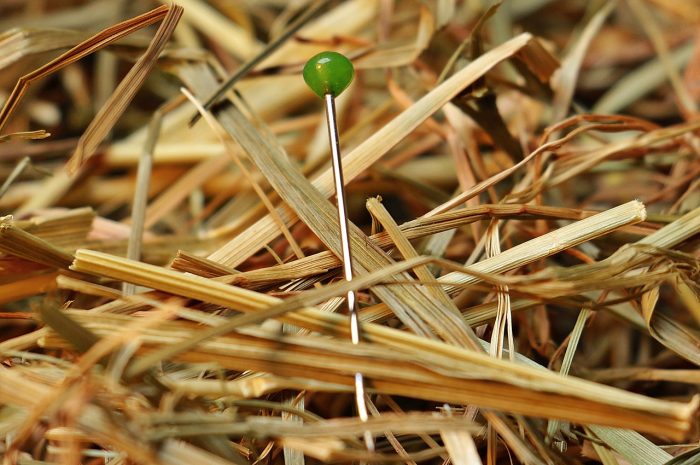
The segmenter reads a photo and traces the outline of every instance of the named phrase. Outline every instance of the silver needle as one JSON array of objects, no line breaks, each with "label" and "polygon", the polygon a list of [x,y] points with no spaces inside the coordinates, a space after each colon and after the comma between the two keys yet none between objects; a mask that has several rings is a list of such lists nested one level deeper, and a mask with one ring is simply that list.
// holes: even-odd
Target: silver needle
[{"label": "silver needle", "polygon": [[[354,76],[354,69],[351,62],[344,56],[336,52],[327,51],[317,54],[306,63],[303,70],[303,77],[308,86],[320,97],[324,99],[330,143],[333,174],[337,203],[338,218],[340,233],[343,270],[345,279],[349,282],[353,280],[352,254],[349,233],[349,226],[344,185],[335,107],[335,97],[348,87]],[[355,345],[359,345],[361,338],[361,330],[356,305],[356,294],[352,290],[347,293],[346,300],[350,322],[351,341]],[[364,422],[368,420],[368,412],[365,395],[365,384],[363,375],[359,371],[354,374],[355,396],[359,419]],[[365,430],[364,437],[368,451],[374,451],[374,441],[370,432]]]},{"label": "silver needle", "polygon": [[[339,142],[336,118],[335,99],[332,94],[326,93],[324,97],[330,143],[333,174],[336,195],[341,244],[344,277],[349,283],[353,278],[352,255],[349,234],[347,210]],[[354,345],[360,344],[361,336],[361,331],[358,312],[356,306],[356,296],[355,291],[351,290],[347,293],[346,301],[350,320],[351,340]],[[365,400],[365,386],[363,374],[357,371],[354,376],[355,380],[355,394],[358,413],[361,421],[368,421],[368,412]],[[370,433],[365,432],[365,442],[368,450],[374,451],[374,440]]]}]

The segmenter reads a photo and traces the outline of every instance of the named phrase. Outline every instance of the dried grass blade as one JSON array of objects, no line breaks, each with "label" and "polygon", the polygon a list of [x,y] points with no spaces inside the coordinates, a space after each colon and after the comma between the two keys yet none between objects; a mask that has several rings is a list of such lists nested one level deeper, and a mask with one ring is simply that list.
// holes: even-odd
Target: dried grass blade
[{"label": "dried grass blade", "polygon": [[64,275],[58,275],[55,279],[55,283],[58,288],[70,290],[81,293],[86,295],[90,295],[104,297],[111,299],[118,299],[123,295],[118,290],[72,277]]},{"label": "dried grass blade", "polygon": [[171,213],[187,196],[192,191],[206,182],[217,174],[222,172],[230,163],[229,156],[225,154],[219,156],[208,158],[197,164],[165,190],[149,205],[146,212],[145,227],[149,228],[153,226],[164,217]]},{"label": "dried grass blade", "polygon": [[[689,212],[655,232],[637,242],[638,245],[647,245],[662,248],[671,248],[680,244],[700,232],[700,206]],[[622,255],[618,258],[623,260],[626,258]],[[627,251],[622,253],[624,255],[628,253],[633,251]]]},{"label": "dried grass blade", "polygon": [[[655,59],[629,73],[619,80],[598,99],[590,112],[597,114],[613,114],[627,107],[665,82],[667,75],[661,59]],[[671,53],[670,58],[672,66],[680,68],[690,60],[695,46],[695,41],[691,41],[679,47]]]},{"label": "dried grass blade", "polygon": [[[267,319],[280,317],[288,313],[302,309],[308,310],[310,306],[352,290],[364,288],[389,278],[394,274],[420,264],[429,262],[431,258],[417,257],[407,262],[402,262],[386,268],[354,279],[350,282],[343,282],[322,287],[283,301],[262,294],[258,296],[268,297],[267,303],[278,303],[264,308],[262,303],[257,306],[246,306],[244,311],[256,311],[235,317],[222,324],[196,333],[186,341],[174,346],[164,348],[134,363],[126,375],[135,377],[162,360],[173,357],[198,345],[205,341],[217,336],[229,333],[237,328],[263,322]],[[239,295],[255,295],[250,291],[239,289],[214,281],[198,278],[198,282],[206,281],[210,284],[205,288],[200,287],[199,291],[193,292],[194,286],[183,286],[184,281],[175,277],[185,278],[179,273],[111,256],[112,264],[121,265],[123,270],[127,265],[143,269],[144,273],[120,273],[114,266],[110,269],[100,268],[98,263],[105,263],[110,257],[95,252],[79,251],[80,258],[76,259],[74,269],[86,270],[128,281],[227,306],[241,310]],[[155,279],[156,274],[163,275],[162,280]],[[145,275],[152,278],[145,279]]]},{"label": "dried grass blade", "polygon": [[194,446],[190,443],[179,440],[175,440],[167,439],[161,446],[158,453],[158,459],[165,465],[189,465],[197,463],[205,463],[213,465],[240,465],[248,463],[241,458],[237,457],[236,458],[230,457],[231,461],[225,459],[220,456]]},{"label": "dried grass blade", "polygon": [[[586,323],[592,312],[590,309],[585,308],[580,311],[573,329],[570,334],[567,346],[560,370],[559,371],[561,375],[568,376],[571,365],[582,333]],[[547,427],[547,435],[550,439],[560,430],[560,423],[557,421],[549,421]]]},{"label": "dried grass blade", "polygon": [[588,428],[597,436],[613,449],[628,460],[634,465],[661,465],[666,464],[673,457],[637,432],[633,431],[594,425],[588,425]]},{"label": "dried grass blade", "polygon": [[0,50],[2,50],[2,58],[0,58],[0,69],[7,67],[25,57],[35,54],[62,49],[74,46],[75,44],[84,40],[86,33],[77,31],[51,29],[53,30],[20,28],[13,28],[0,34]]},{"label": "dried grass blade", "polygon": [[234,143],[229,138],[226,132],[210,112],[206,111],[191,93],[183,88],[182,91],[195,106],[199,114],[203,115],[204,119],[216,134],[225,147],[228,153],[240,171],[245,177],[251,185],[254,191],[277,224],[281,231],[297,258],[303,258],[304,254],[300,247],[280,216],[268,196],[239,157]]},{"label": "dried grass blade", "polygon": [[551,175],[537,190],[548,189],[554,187],[588,171],[613,156],[625,153],[632,153],[636,150],[645,150],[656,145],[695,131],[700,127],[700,123],[696,121],[655,129],[638,136],[627,139],[609,143],[588,152],[577,159],[575,163],[555,162],[551,165],[553,171]]},{"label": "dried grass blade", "polygon": [[[595,212],[544,206],[535,206],[519,204],[508,204],[494,205],[487,204],[455,211],[422,217],[405,223],[400,226],[401,232],[407,239],[412,240],[452,229],[481,220],[493,218],[511,218],[528,220],[538,218],[542,218],[579,220],[595,214]],[[340,261],[331,252],[323,251],[300,260],[296,260],[264,269],[242,273],[230,278],[229,283],[246,282],[249,275],[252,282],[256,281],[259,275],[266,275],[268,270],[272,276],[278,276],[281,280],[286,276],[289,280],[326,272],[330,269],[340,266]],[[210,277],[234,274],[232,269],[203,258],[196,257],[184,251],[180,251],[172,266],[176,269]],[[378,246],[385,249],[393,243],[386,232],[380,232],[368,238]],[[263,282],[265,278],[261,277],[259,281]]]},{"label": "dried grass blade", "polygon": [[[384,228],[391,239],[405,260],[419,256],[408,240],[402,233],[399,227],[395,222],[389,213],[377,198],[369,198],[366,203],[367,210]],[[449,297],[444,293],[440,287],[434,286],[430,286],[427,291],[442,301],[448,311],[459,314],[459,311]],[[437,283],[436,279],[426,265],[420,265],[413,269],[418,279],[425,283]]]},{"label": "dried grass blade", "polygon": [[45,208],[51,205],[59,199],[69,190],[75,179],[80,176],[80,172],[75,176],[70,176],[65,168],[57,170],[54,175],[43,182],[40,189],[33,195],[25,199],[24,203],[16,210],[16,214],[26,214],[39,209]]},{"label": "dried grass blade", "polygon": [[[149,265],[132,263],[119,258],[88,251],[78,251],[73,268],[78,271],[101,274],[117,279],[124,279],[146,286],[243,310],[262,307],[251,307],[251,302],[257,301],[259,306],[272,305],[277,302],[275,298],[240,289],[196,276],[186,276],[171,270],[167,270]],[[640,203],[633,201],[555,231],[512,248],[496,257],[472,265],[473,270],[483,273],[499,273],[549,255],[625,225],[644,220],[645,207]],[[440,281],[453,284],[447,288],[455,291],[461,288],[455,284],[475,283],[480,280],[477,276],[456,272],[444,276]],[[250,296],[250,303],[242,296]]]},{"label": "dried grass blade", "polygon": [[[493,364],[502,364],[507,362],[495,360],[481,354],[466,351],[390,329],[370,324],[365,326],[368,338],[384,341],[394,347],[402,347],[402,350],[411,350],[425,349],[434,354],[449,353],[455,355],[458,351],[462,358],[468,354],[470,360],[475,358],[488,365]],[[341,335],[348,329],[344,325],[345,317],[308,309],[290,315],[290,323],[317,330],[325,327],[326,330],[341,331]],[[106,262],[101,260],[102,266],[97,267],[90,262],[97,257],[94,252],[79,251],[75,267],[93,272],[102,267],[102,273],[110,275],[118,271],[112,266],[104,266]],[[168,270],[162,270],[169,274],[158,287],[171,285],[179,274]],[[202,278],[181,275],[180,279],[198,282],[207,282],[211,281]],[[573,381],[552,375],[557,383],[568,383]],[[260,296],[269,302],[280,303],[279,299],[268,296]],[[157,266],[152,269],[147,269],[143,276],[154,276]],[[260,310],[264,309],[264,303],[250,306],[250,310]],[[213,294],[205,289],[199,293],[210,296],[204,300],[210,301]],[[237,294],[242,291],[229,286],[221,285],[230,288],[231,293]],[[249,291],[244,291],[243,294],[256,294]],[[124,260],[115,258],[117,263]],[[508,366],[512,369],[512,364],[508,364]]]},{"label": "dried grass blade", "polygon": [[26,259],[36,263],[40,263],[50,267],[56,268],[67,269],[73,260],[73,256],[59,248],[40,238],[24,231],[7,222],[0,223],[0,250],[6,253]]},{"label": "dried grass blade", "polygon": [[668,79],[680,103],[684,114],[688,117],[698,112],[697,105],[684,84],[678,69],[671,58],[669,48],[664,38],[659,26],[656,22],[652,14],[644,3],[638,0],[626,0],[632,12],[637,18],[653,45],[658,55]]},{"label": "dried grass blade", "polygon": [[630,367],[628,368],[619,368],[601,369],[590,372],[586,377],[597,382],[604,382],[608,383],[619,380],[662,381],[666,381],[679,383],[700,384],[700,370],[694,369],[661,369],[642,367]]},{"label": "dried grass blade", "polygon": [[[244,273],[239,273],[234,269],[188,252],[180,249],[170,266],[176,270],[193,273],[205,277],[220,277],[228,275],[238,275]],[[235,283],[227,281],[231,284]]]},{"label": "dried grass blade", "polygon": [[676,276],[675,279],[670,279],[671,284],[686,308],[695,320],[696,324],[700,322],[700,296],[697,290],[695,290],[690,286],[680,277]]},{"label": "dried grass blade", "polygon": [[656,303],[659,297],[659,287],[655,286],[643,294],[641,301],[642,312],[648,327],[650,334],[659,342],[677,354],[690,361],[696,365],[700,365],[700,340],[694,331],[681,323],[656,310]]},{"label": "dried grass blade", "polygon": [[95,219],[95,212],[88,207],[66,211],[50,212],[50,213],[34,217],[28,220],[15,221],[14,224],[25,231],[57,246],[71,249],[75,248],[79,244],[84,244]]},{"label": "dried grass blade", "polygon": [[[510,300],[510,295],[508,292],[508,287],[503,285],[498,285],[494,288],[497,295],[497,307],[496,318],[492,329],[490,355],[501,358],[503,354],[503,349],[506,331],[508,335],[508,343],[509,353],[512,361],[514,354],[514,347],[512,333],[512,318]],[[487,259],[495,257],[501,253],[500,240],[499,224],[498,220],[494,220],[489,225],[486,232],[486,241],[485,246]]]},{"label": "dried grass blade", "polygon": [[245,421],[214,424],[179,425],[177,429],[166,427],[161,429],[155,428],[148,435],[149,440],[161,440],[168,437],[185,436],[195,436],[213,434],[223,434],[235,436],[251,436],[259,438],[289,437],[310,439],[322,436],[346,439],[355,438],[367,431],[375,435],[390,431],[398,434],[407,433],[416,433],[435,434],[442,430],[449,431],[466,431],[479,434],[483,427],[463,418],[440,416],[429,413],[410,413],[402,414],[386,413],[376,417],[372,417],[364,422],[356,418],[339,418],[303,424],[298,424],[272,417],[248,417]]},{"label": "dried grass blade", "polygon": [[201,0],[184,0],[179,2],[186,11],[185,21],[200,30],[204,35],[211,36],[212,40],[217,40],[221,37],[225,37],[228,39],[219,43],[226,49],[238,58],[246,59],[259,52],[262,46],[250,33],[218,11],[210,4]]},{"label": "dried grass blade", "polygon": [[158,57],[169,40],[183,13],[183,8],[172,3],[163,18],[161,25],[144,53],[129,71],[103,106],[80,138],[76,149],[67,166],[70,172],[75,172],[94,151],[126,109],[129,104],[143,84],[151,70],[155,65]]},{"label": "dried grass blade", "polygon": [[57,71],[70,64],[137,30],[152,24],[162,19],[170,8],[161,6],[144,14],[109,27],[39,68],[21,77],[18,81],[12,92],[8,97],[0,111],[0,131],[5,126],[6,122],[30,84],[35,80]]},{"label": "dried grass blade", "polygon": [[12,171],[7,177],[0,188],[0,198],[5,194],[12,184],[24,171],[26,167],[30,165],[30,157],[23,157],[15,166]]},{"label": "dried grass blade", "polygon": [[[646,217],[646,209],[640,201],[632,201],[572,224],[563,227],[509,249],[496,256],[471,265],[468,269],[485,273],[501,273],[554,254],[614,231],[623,226],[644,221]],[[452,272],[440,278],[441,282],[453,284],[447,287],[447,292],[453,292],[459,289],[454,284],[462,284],[477,282],[478,278],[457,272]]]},{"label": "dried grass blade", "polygon": [[[153,155],[161,130],[164,115],[174,110],[182,103],[182,99],[177,98],[171,101],[167,102],[154,112],[149,125],[146,139],[139,160],[136,179],[136,188],[133,196],[131,216],[129,219],[131,223],[131,227],[127,249],[127,257],[134,260],[139,260],[141,255],[144,231],[147,227],[147,205],[153,162]],[[132,295],[135,290],[131,284],[126,283],[123,288],[123,294]]]},{"label": "dried grass blade", "polygon": [[91,331],[54,306],[50,306],[46,305],[39,308],[39,316],[44,323],[58,333],[76,349],[82,353],[86,352],[98,342],[99,338]]},{"label": "dried grass blade", "polygon": [[161,382],[174,392],[202,396],[233,396],[239,398],[256,398],[285,390],[292,390],[322,392],[340,392],[349,393],[353,392],[353,388],[342,384],[322,382],[305,378],[279,377],[266,374],[254,374],[253,376],[237,380],[225,382],[217,380],[187,380],[179,381],[164,377],[158,378]]},{"label": "dried grass blade", "polygon": [[0,142],[7,142],[13,140],[33,140],[44,139],[52,135],[44,130],[37,130],[35,131],[27,131],[5,134],[0,136]]},{"label": "dried grass blade", "polygon": [[588,22],[578,38],[576,43],[562,63],[561,67],[558,71],[556,88],[552,111],[552,117],[551,121],[558,122],[565,117],[569,109],[575,89],[580,69],[586,52],[591,42],[602,26],[608,16],[617,5],[616,1],[605,2],[601,7]]}]

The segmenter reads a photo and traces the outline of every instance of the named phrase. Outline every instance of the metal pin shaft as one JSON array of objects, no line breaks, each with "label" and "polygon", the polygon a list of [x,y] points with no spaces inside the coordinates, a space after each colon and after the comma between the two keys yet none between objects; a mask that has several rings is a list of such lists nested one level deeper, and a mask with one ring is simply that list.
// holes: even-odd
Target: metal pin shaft
[{"label": "metal pin shaft", "polygon": [[[353,280],[352,254],[349,236],[348,219],[338,133],[336,118],[335,101],[334,96],[326,93],[324,97],[331,150],[331,157],[335,189],[337,200],[337,206],[340,234],[344,277],[348,282]],[[346,302],[350,319],[351,340],[354,345],[360,344],[361,332],[358,313],[356,307],[356,297],[355,292],[351,290],[347,294]],[[358,414],[361,421],[368,421],[368,412],[365,400],[365,386],[363,374],[358,371],[355,375],[355,395]],[[365,435],[365,442],[368,450],[374,451],[374,443],[373,438],[368,431]]]}]

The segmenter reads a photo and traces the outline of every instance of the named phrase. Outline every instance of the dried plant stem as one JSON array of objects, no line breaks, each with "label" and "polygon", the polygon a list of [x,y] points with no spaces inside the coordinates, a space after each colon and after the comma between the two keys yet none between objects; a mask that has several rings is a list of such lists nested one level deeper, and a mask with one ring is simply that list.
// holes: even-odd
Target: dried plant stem
[{"label": "dried plant stem", "polygon": [[34,262],[43,264],[52,267],[65,269],[70,265],[73,259],[72,255],[62,250],[39,238],[20,229],[9,223],[4,222],[0,224],[0,250],[6,253],[21,257]]},{"label": "dried plant stem", "polygon": [[[396,246],[404,259],[410,259],[418,256],[418,254],[389,213],[379,201],[375,198],[371,198],[365,203],[370,214],[381,223],[388,235]],[[443,291],[439,286],[432,286],[427,289],[449,309],[458,315],[459,311],[449,297]],[[418,278],[424,283],[437,283],[436,279],[426,265],[420,265],[413,270]]]},{"label": "dried plant stem", "polygon": [[[145,145],[139,161],[136,180],[136,188],[133,199],[131,217],[131,227],[127,251],[127,258],[138,261],[141,257],[141,249],[143,238],[144,227],[150,180],[152,170],[153,152],[160,132],[162,120],[162,111],[156,111],[151,120]],[[123,290],[123,295],[132,295],[135,291],[135,287],[130,283],[124,283]]]},{"label": "dried plant stem", "polygon": [[12,282],[4,284],[0,284],[0,304],[10,302],[55,289],[57,273],[45,273],[31,276],[24,279],[18,279]]},{"label": "dried plant stem", "polygon": [[[700,55],[694,35],[700,12],[697,2],[625,0],[586,2],[516,0],[484,6],[484,1],[298,0],[291,1],[159,0],[151,11],[126,0],[93,0],[90,8],[59,2],[8,0],[0,5],[0,82],[11,84],[0,100],[0,216],[0,454],[8,465],[95,463],[175,465],[303,465],[310,462],[494,465],[510,461],[531,465],[600,461],[604,465],[677,465],[697,459],[700,366],[700,119],[696,117]],[[329,152],[322,110],[300,73],[306,59],[327,49],[347,54],[358,74],[336,103],[342,132],[337,149]],[[341,241],[334,195],[347,183],[347,241]],[[352,324],[342,303],[347,294],[356,297],[361,344],[351,344]],[[366,395],[357,395],[358,373],[367,379]],[[342,279],[341,266],[352,261],[352,279]],[[335,181],[332,166],[342,165],[343,181]],[[376,451],[367,449],[362,437],[376,438]],[[368,422],[355,404],[364,399]]]},{"label": "dried plant stem", "polygon": [[166,6],[161,6],[144,14],[110,27],[76,46],[45,65],[28,74],[21,77],[0,111],[0,130],[4,127],[11,114],[32,82],[54,72],[55,72],[72,63],[137,30],[157,22],[164,18],[170,8]]},{"label": "dried plant stem", "polygon": [[[554,254],[614,231],[625,225],[637,223],[646,220],[646,211],[644,205],[638,201],[632,201],[580,221],[573,223],[511,248],[495,256],[472,265],[468,268],[481,273],[501,273]],[[455,292],[460,288],[456,285],[478,282],[478,278],[457,272],[452,272],[440,278],[441,282],[448,284],[447,292]]]}]

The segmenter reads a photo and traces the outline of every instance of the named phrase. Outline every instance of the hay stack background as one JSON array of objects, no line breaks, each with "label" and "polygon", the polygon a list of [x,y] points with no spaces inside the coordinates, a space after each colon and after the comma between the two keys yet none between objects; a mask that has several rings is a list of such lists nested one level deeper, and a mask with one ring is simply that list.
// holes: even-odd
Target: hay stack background
[{"label": "hay stack background", "polygon": [[[40,0],[0,4],[0,87],[5,104],[0,115],[0,360],[0,449],[7,464],[223,463],[232,464],[381,461],[471,464],[633,464],[694,463],[697,455],[697,386],[700,382],[700,181],[697,30],[700,8],[693,2],[634,0],[612,2],[510,0],[499,6],[483,1],[226,1],[126,2],[109,0],[54,2]],[[340,248],[325,124],[320,101],[305,86],[299,73],[307,58],[326,48],[345,53],[356,65],[357,77],[338,103],[357,280],[341,280]],[[351,345],[342,297],[352,288],[359,292],[364,342]],[[355,415],[351,383],[357,370],[368,380],[370,420],[364,424]],[[361,439],[367,431],[376,437],[377,451],[367,451]],[[223,97],[203,108],[217,89]]]}]

